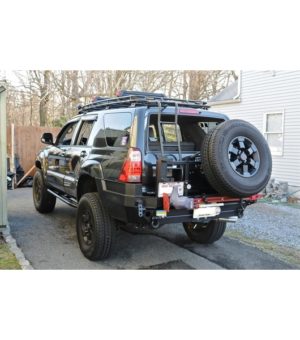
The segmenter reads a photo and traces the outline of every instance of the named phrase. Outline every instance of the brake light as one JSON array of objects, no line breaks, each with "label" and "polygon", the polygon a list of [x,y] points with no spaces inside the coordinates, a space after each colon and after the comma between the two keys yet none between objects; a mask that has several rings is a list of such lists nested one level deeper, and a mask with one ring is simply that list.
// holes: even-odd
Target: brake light
[{"label": "brake light", "polygon": [[134,183],[138,183],[141,182],[142,172],[142,160],[141,151],[138,149],[134,148],[130,148],[128,151],[128,155],[123,164],[121,172],[119,176],[119,181],[124,182]]},{"label": "brake light", "polygon": [[185,114],[194,115],[198,115],[199,113],[199,111],[195,109],[189,108],[183,108],[179,109],[179,114]]}]

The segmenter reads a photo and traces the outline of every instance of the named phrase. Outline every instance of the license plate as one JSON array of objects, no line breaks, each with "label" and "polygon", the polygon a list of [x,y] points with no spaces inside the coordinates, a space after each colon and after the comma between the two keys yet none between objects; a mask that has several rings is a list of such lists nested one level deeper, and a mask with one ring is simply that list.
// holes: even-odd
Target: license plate
[{"label": "license plate", "polygon": [[163,218],[167,216],[167,212],[164,210],[156,210],[156,216],[162,218]]},{"label": "license plate", "polygon": [[221,211],[221,208],[218,206],[203,206],[193,210],[193,218],[197,219],[200,218],[211,217],[219,215]]},{"label": "license plate", "polygon": [[166,182],[164,183],[159,183],[158,190],[158,197],[162,197],[164,193],[168,194],[170,196],[173,190],[173,187],[176,185],[178,185],[178,194],[179,196],[183,196],[184,184],[183,182]]}]

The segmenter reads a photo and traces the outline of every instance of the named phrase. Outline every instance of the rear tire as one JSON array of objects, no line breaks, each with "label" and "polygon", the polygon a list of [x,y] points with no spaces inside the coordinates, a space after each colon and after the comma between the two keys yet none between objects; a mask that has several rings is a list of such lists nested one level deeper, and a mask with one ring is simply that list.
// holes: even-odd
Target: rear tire
[{"label": "rear tire", "polygon": [[102,260],[110,256],[115,236],[115,225],[114,220],[110,217],[100,200],[98,193],[95,192],[91,193],[87,193],[81,197],[77,211],[76,222],[76,226],[77,236],[80,248],[84,256],[90,260],[94,261],[98,260]]},{"label": "rear tire", "polygon": [[33,181],[33,197],[34,205],[37,211],[41,213],[49,213],[53,211],[55,207],[56,201],[56,197],[49,193],[45,184],[44,181],[42,173],[40,170],[37,170],[34,176]]},{"label": "rear tire", "polygon": [[[202,161],[202,165],[205,176],[210,185],[212,186],[212,183],[216,183],[218,181],[211,169],[209,161],[209,146],[211,142],[212,136],[215,132],[216,128],[211,129],[206,135],[202,144],[201,151]],[[214,186],[213,187],[215,190]]]},{"label": "rear tire", "polygon": [[184,228],[189,238],[193,241],[197,243],[204,244],[211,244],[220,239],[224,233],[226,228],[226,222],[213,220],[208,223],[183,223]]}]

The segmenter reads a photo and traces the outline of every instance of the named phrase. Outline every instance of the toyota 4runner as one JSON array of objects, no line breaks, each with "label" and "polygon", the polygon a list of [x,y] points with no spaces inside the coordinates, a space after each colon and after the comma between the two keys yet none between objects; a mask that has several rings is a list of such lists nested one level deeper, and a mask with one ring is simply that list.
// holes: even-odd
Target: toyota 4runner
[{"label": "toyota 4runner", "polygon": [[226,229],[226,222],[234,222],[243,215],[244,209],[250,204],[256,202],[270,178],[272,166],[272,162],[269,148],[263,136],[254,126],[242,120],[230,120],[225,115],[209,111],[209,107],[203,101],[190,101],[168,98],[162,94],[131,91],[121,91],[116,98],[96,98],[92,103],[78,108],[78,114],[63,127],[55,141],[51,133],[44,133],[40,140],[48,146],[38,154],[36,161],[36,171],[33,183],[33,198],[36,209],[41,213],[50,213],[54,209],[57,198],[77,209],[76,220],[76,230],[81,251],[89,260],[100,260],[108,257],[111,252],[116,227],[120,226],[127,229],[144,230],[148,228],[157,228],[169,223],[182,223],[189,238],[195,242],[206,244],[212,243],[220,239]]}]

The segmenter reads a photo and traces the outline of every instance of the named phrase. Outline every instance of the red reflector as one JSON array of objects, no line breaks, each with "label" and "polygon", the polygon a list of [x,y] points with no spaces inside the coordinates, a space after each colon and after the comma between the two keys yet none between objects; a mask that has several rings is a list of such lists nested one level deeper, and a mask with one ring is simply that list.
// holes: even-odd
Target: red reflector
[{"label": "red reflector", "polygon": [[141,182],[142,170],[142,160],[141,153],[139,149],[131,148],[128,151],[128,155],[123,164],[121,172],[119,176],[119,181],[123,182],[136,183]]},{"label": "red reflector", "polygon": [[171,211],[170,210],[170,199],[167,193],[163,193],[163,209],[167,212]]},{"label": "red reflector", "polygon": [[189,108],[183,108],[178,110],[179,114],[185,114],[198,115],[199,113],[199,111],[195,109]]},{"label": "red reflector", "polygon": [[264,195],[262,194],[257,194],[253,195],[249,197],[248,196],[248,200],[253,201],[255,201],[264,197]]}]

